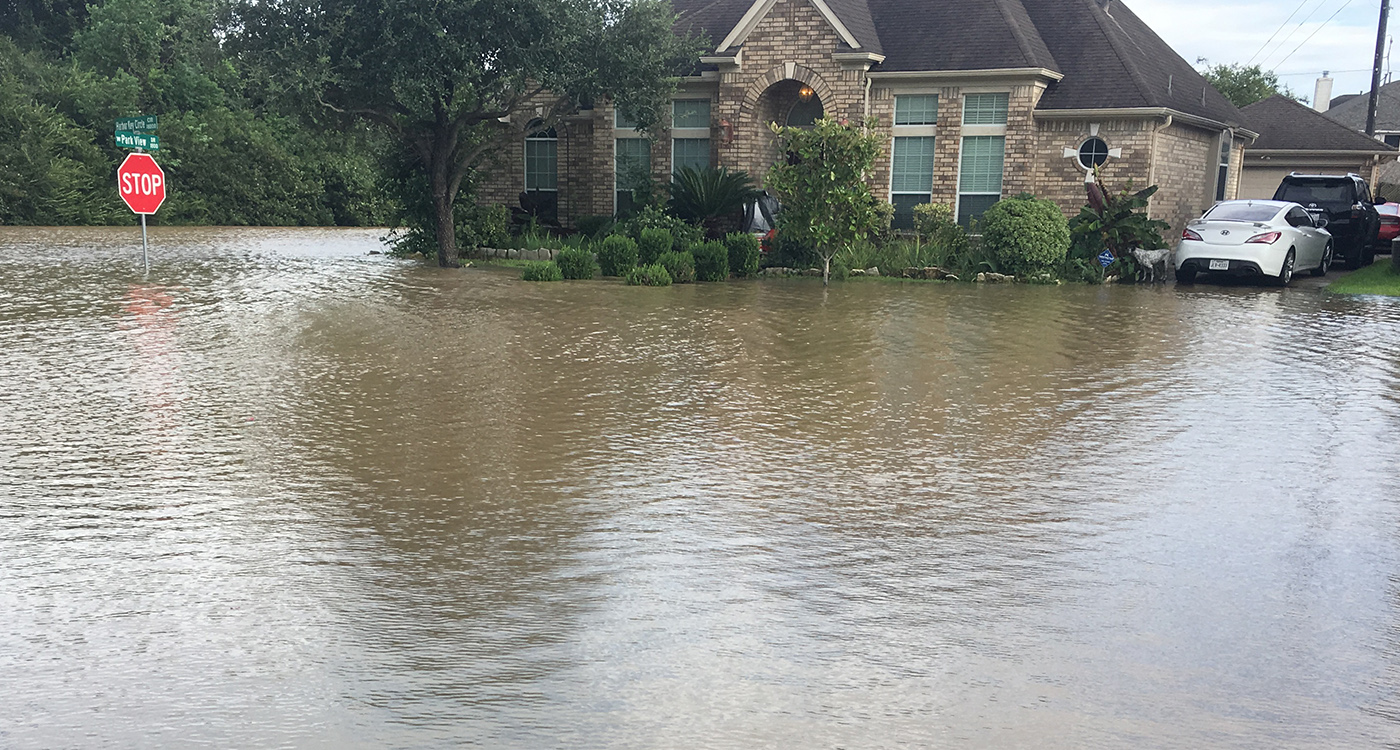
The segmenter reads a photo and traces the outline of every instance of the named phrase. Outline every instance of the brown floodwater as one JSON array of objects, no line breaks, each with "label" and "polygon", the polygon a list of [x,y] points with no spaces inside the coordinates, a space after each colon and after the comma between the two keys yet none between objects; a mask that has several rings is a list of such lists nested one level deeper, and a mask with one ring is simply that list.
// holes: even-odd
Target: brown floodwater
[{"label": "brown floodwater", "polygon": [[378,230],[153,229],[151,275],[141,278],[139,230],[0,228],[0,747],[491,748],[1378,748],[1400,744],[1400,300],[1330,295],[1318,286],[1055,287],[776,280],[632,289],[612,281],[527,284],[508,268],[446,270],[378,255]]}]

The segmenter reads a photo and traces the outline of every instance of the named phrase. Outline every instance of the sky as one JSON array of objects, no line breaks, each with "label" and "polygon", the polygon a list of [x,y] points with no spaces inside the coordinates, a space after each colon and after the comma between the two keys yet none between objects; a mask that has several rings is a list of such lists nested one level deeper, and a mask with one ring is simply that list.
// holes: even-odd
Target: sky
[{"label": "sky", "polygon": [[[1369,90],[1381,0],[1187,0],[1121,0],[1186,60],[1196,65],[1198,57],[1207,59],[1196,67],[1221,63],[1259,64],[1278,73],[1282,83],[1311,100],[1316,79],[1327,69],[1335,80],[1332,96]],[[1400,37],[1400,14],[1392,7],[1386,36]],[[1394,50],[1394,71],[1400,76],[1400,50]],[[1392,6],[1400,6],[1400,0],[1392,0]]]}]

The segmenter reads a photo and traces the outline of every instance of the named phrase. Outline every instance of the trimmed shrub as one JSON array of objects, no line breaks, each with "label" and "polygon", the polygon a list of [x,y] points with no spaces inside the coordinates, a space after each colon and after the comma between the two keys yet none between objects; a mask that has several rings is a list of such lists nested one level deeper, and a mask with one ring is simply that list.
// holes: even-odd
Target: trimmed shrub
[{"label": "trimmed shrub", "polygon": [[1004,273],[1020,276],[1029,276],[1056,271],[1065,260],[1070,242],[1068,223],[1063,214],[1055,203],[1026,194],[998,201],[982,215],[980,224],[985,245]]},{"label": "trimmed shrub", "polygon": [[727,279],[729,274],[728,259],[728,250],[722,243],[715,241],[698,244],[692,251],[695,265],[696,279],[700,281],[723,281]]},{"label": "trimmed shrub", "polygon": [[618,235],[612,235],[605,238],[598,247],[598,262],[603,276],[621,276],[638,264],[638,248],[636,242],[629,237]]},{"label": "trimmed shrub", "polygon": [[627,272],[624,278],[626,285],[639,286],[668,286],[672,284],[671,276],[665,267],[659,264],[648,264],[635,267]]},{"label": "trimmed shrub", "polygon": [[755,275],[758,271],[760,259],[760,246],[758,240],[754,235],[740,232],[727,235],[725,239],[727,250],[729,270],[736,276],[747,277]]},{"label": "trimmed shrub", "polygon": [[661,228],[667,230],[673,238],[672,250],[677,252],[686,251],[693,245],[704,240],[704,231],[699,227],[688,224],[684,221],[667,213],[659,206],[649,205],[642,208],[637,214],[620,225],[620,231],[639,241],[641,231],[648,228]]},{"label": "trimmed shrub", "polygon": [[667,270],[674,283],[680,284],[687,283],[693,283],[696,279],[696,271],[694,257],[688,252],[673,252],[662,253],[658,258],[658,263]]},{"label": "trimmed shrub", "polygon": [[530,261],[525,264],[522,274],[523,281],[561,281],[564,277],[558,264],[553,261]]},{"label": "trimmed shrub", "polygon": [[655,227],[642,229],[639,236],[638,245],[639,264],[655,264],[660,254],[673,250],[673,239],[669,231],[663,228]]},{"label": "trimmed shrub", "polygon": [[559,251],[556,257],[556,262],[561,270],[564,279],[577,280],[585,280],[592,279],[599,270],[598,264],[595,260],[593,252],[586,247],[569,247]]},{"label": "trimmed shrub", "polygon": [[588,238],[596,239],[611,232],[616,225],[614,219],[607,215],[597,215],[595,216],[585,216],[578,219],[575,225],[578,233]]}]

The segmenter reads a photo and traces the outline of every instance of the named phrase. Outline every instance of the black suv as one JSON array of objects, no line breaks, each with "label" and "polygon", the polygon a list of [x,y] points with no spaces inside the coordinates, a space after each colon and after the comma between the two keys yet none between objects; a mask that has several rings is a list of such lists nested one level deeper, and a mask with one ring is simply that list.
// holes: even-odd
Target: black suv
[{"label": "black suv", "polygon": [[1311,175],[1292,173],[1285,177],[1273,196],[1274,200],[1299,203],[1315,216],[1324,215],[1329,219],[1325,229],[1334,236],[1334,257],[1345,262],[1347,268],[1358,268],[1373,263],[1380,219],[1373,202],[1367,182],[1355,174],[1339,175]]}]

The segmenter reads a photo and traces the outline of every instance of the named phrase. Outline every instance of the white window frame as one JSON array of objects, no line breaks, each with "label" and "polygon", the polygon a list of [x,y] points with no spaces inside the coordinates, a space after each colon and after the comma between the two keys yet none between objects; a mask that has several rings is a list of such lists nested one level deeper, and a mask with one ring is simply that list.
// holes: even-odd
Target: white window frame
[{"label": "white window frame", "polygon": [[[703,127],[687,127],[683,128],[675,127],[675,105],[680,102],[691,102],[704,101],[709,105],[711,118],[713,118],[714,103],[709,97],[691,96],[689,97],[679,97],[671,101],[671,114],[672,118],[670,160],[670,171],[673,177],[677,170],[675,155],[675,141],[682,139],[688,140],[703,139],[707,141],[711,140],[711,128],[707,125]],[[707,166],[713,166],[713,144],[710,144],[711,154],[707,159]]]},{"label": "white window frame", "polygon": [[1216,142],[1215,174],[1214,189],[1210,195],[1212,204],[1228,199],[1228,188],[1230,176],[1230,164],[1233,154],[1233,144],[1234,140],[1232,132],[1227,129],[1222,131]]},{"label": "white window frame", "polygon": [[[961,185],[963,153],[966,138],[980,136],[1002,137],[1003,142],[1002,189],[996,195],[1001,196],[1004,191],[1005,163],[1005,139],[1007,132],[1006,123],[987,125],[966,125],[966,99],[967,95],[990,94],[1007,94],[1008,106],[1007,114],[1009,120],[1011,99],[1009,90],[965,90],[962,95],[962,123],[959,144],[958,161],[956,181],[956,198],[953,214],[955,222],[961,215],[961,205],[963,194]],[[992,195],[992,193],[967,193],[967,195]]]},{"label": "white window frame", "polygon": [[[557,132],[553,138],[542,138],[535,135],[526,136],[522,149],[522,175],[525,192],[553,192],[558,193],[558,137]],[[555,188],[531,188],[529,184],[529,166],[528,146],[530,141],[541,142],[553,142],[555,146]]]},{"label": "white window frame", "polygon": [[[929,193],[921,193],[902,191],[897,193],[894,189],[895,168],[895,146],[897,139],[908,137],[929,137],[935,139],[935,150],[937,141],[937,115],[933,124],[906,125],[892,125],[891,129],[890,152],[890,175],[888,189],[891,205],[894,205],[894,195],[917,195],[924,196],[927,202],[932,202],[932,178]],[[939,106],[941,111],[942,100],[937,91],[901,91],[893,96],[896,100],[892,112],[892,124],[895,118],[894,112],[897,112],[899,96],[931,96],[939,97]],[[935,151],[935,171],[936,169],[936,149]]]},{"label": "white window frame", "polygon": [[[646,140],[641,132],[634,127],[627,127],[618,123],[619,113],[614,107],[612,116],[613,128],[612,148],[613,154],[612,163],[614,174],[612,193],[613,197],[613,214],[616,215],[619,209],[617,181],[617,166],[618,162],[617,143],[618,139],[637,139]],[[648,144],[648,152],[650,152],[650,144]],[[650,153],[647,159],[650,163]]]}]

